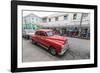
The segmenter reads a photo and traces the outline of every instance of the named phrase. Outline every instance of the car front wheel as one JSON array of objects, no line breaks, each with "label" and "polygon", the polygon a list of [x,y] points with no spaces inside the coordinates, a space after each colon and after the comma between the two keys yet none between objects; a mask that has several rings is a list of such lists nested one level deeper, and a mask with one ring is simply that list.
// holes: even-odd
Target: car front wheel
[{"label": "car front wheel", "polygon": [[51,47],[49,50],[49,51],[54,57],[57,53],[55,49]]}]

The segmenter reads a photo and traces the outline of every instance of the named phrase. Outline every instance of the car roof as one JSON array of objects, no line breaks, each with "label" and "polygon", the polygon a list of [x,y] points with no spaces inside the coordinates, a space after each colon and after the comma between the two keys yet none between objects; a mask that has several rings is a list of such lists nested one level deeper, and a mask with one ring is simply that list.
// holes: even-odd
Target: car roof
[{"label": "car roof", "polygon": [[53,31],[51,29],[41,29],[36,31],[44,31],[42,32]]}]

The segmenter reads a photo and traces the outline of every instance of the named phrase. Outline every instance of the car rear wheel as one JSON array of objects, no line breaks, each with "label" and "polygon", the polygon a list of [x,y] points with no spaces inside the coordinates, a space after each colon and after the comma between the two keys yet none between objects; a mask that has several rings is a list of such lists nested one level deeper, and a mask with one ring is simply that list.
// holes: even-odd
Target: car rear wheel
[{"label": "car rear wheel", "polygon": [[51,47],[49,50],[49,51],[54,57],[57,53],[55,49]]},{"label": "car rear wheel", "polygon": [[32,44],[36,44],[37,43],[33,40],[32,39]]},{"label": "car rear wheel", "polygon": [[27,39],[30,39],[30,37],[31,36],[27,35]]}]

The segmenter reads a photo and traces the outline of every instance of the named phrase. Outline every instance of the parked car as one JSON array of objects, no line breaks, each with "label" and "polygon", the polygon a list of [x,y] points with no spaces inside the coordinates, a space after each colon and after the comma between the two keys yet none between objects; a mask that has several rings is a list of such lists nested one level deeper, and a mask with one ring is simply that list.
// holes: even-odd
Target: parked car
[{"label": "parked car", "polygon": [[55,56],[56,55],[62,55],[69,49],[68,38],[66,37],[61,36],[57,35],[54,34],[53,30],[49,29],[39,29],[41,30],[37,30],[34,35],[33,35],[31,39],[32,39],[32,43],[36,44],[37,43],[41,44],[41,45],[47,49],[51,54]]},{"label": "parked car", "polygon": [[22,34],[24,38],[29,39],[30,39],[33,34],[34,36],[35,31],[33,30],[24,30]]}]

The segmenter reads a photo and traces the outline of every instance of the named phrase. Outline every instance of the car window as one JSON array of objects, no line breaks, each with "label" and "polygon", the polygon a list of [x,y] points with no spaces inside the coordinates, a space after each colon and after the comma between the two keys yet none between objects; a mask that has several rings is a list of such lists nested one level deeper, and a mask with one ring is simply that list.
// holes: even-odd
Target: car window
[{"label": "car window", "polygon": [[38,30],[35,34],[38,35],[40,35]]},{"label": "car window", "polygon": [[46,36],[45,32],[38,31],[34,34],[42,36]]},{"label": "car window", "polygon": [[53,36],[54,35],[53,31],[49,31],[45,33],[49,36]]},{"label": "car window", "polygon": [[42,36],[46,36],[45,32],[40,32],[41,37]]}]

